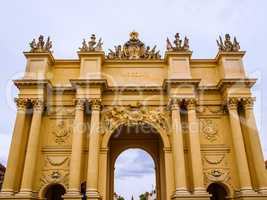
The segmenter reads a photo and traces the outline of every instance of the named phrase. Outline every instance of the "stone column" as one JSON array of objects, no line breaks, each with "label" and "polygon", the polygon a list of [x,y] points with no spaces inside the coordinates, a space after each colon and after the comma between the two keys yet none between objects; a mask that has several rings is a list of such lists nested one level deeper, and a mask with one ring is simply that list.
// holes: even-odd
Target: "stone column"
[{"label": "stone column", "polygon": [[190,148],[189,150],[191,159],[192,169],[192,173],[194,189],[194,194],[199,195],[207,195],[206,188],[205,190],[204,183],[203,168],[202,163],[202,159],[200,145],[199,126],[199,122],[196,115],[196,100],[194,99],[188,99],[186,103],[187,103],[188,118],[189,134],[189,138]]},{"label": "stone column", "polygon": [[100,115],[101,103],[100,99],[92,99],[90,100],[92,113],[91,116],[91,122],[89,140],[88,162],[87,179],[87,198],[91,200],[101,199],[98,191],[98,187],[99,167],[99,152],[100,148],[99,146],[100,126]]},{"label": "stone column", "polygon": [[228,102],[228,106],[230,122],[232,133],[232,137],[235,156],[236,164],[237,169],[238,173],[240,188],[241,193],[245,193],[250,192],[252,191],[251,180],[248,164],[245,148],[243,137],[241,129],[240,121],[238,113],[238,99],[236,98],[229,98]]},{"label": "stone column", "polygon": [[187,187],[186,178],[185,163],[184,148],[182,130],[180,114],[180,105],[181,101],[178,99],[173,98],[172,100],[171,98],[171,106],[172,126],[172,150],[173,154],[174,170],[175,190],[173,197],[174,199],[184,195],[189,195],[189,193]]},{"label": "stone column", "polygon": [[29,135],[27,147],[25,160],[23,173],[20,191],[18,195],[27,196],[32,196],[33,188],[33,178],[34,180],[36,174],[35,173],[37,158],[39,150],[40,131],[41,125],[42,116],[44,105],[43,100],[41,99],[33,99],[31,100],[33,107],[33,112],[31,125]]},{"label": "stone column", "polygon": [[266,171],[264,163],[264,159],[259,136],[258,129],[257,129],[255,117],[253,111],[253,107],[254,99],[251,97],[247,97],[249,98],[244,98],[242,102],[245,110],[245,121],[247,129],[248,137],[250,142],[252,155],[253,164],[254,164],[257,181],[260,193],[261,192],[267,194],[267,180]]},{"label": "stone column", "polygon": [[80,189],[81,183],[81,170],[82,150],[83,144],[84,122],[84,111],[85,99],[76,99],[75,102],[75,118],[73,124],[72,147],[71,157],[70,162],[69,186],[68,192],[64,195],[64,199],[81,199]]},{"label": "stone column", "polygon": [[14,190],[16,186],[16,179],[18,179],[20,172],[17,170],[21,169],[18,167],[20,158],[21,156],[21,151],[23,148],[21,145],[21,141],[25,139],[24,137],[24,133],[25,129],[24,128],[25,124],[26,112],[26,108],[28,100],[26,99],[21,98],[17,98],[15,99],[17,106],[17,113],[16,120],[13,133],[11,145],[10,147],[8,161],[3,184],[2,188],[1,195],[5,195],[9,196],[14,194]]}]

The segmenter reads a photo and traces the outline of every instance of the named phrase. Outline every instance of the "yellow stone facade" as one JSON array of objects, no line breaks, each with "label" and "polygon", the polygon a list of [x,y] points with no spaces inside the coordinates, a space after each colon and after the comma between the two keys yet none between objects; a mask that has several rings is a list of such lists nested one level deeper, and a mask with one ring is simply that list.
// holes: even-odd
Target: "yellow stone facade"
[{"label": "yellow stone facade", "polygon": [[19,91],[17,99],[17,114],[3,187],[0,195],[0,199],[49,199],[47,192],[51,186],[60,186],[64,191],[63,198],[68,200],[81,199],[81,185],[86,182],[86,197],[91,200],[112,200],[114,189],[114,166],[117,156],[123,151],[129,148],[142,148],[150,154],[155,162],[156,169],[157,195],[159,200],[190,200],[194,199],[209,200],[211,195],[207,191],[210,185],[215,184],[225,191],[227,199],[267,200],[267,173],[264,166],[263,156],[253,110],[254,99],[251,93],[251,88],[257,80],[247,78],[242,61],[245,52],[239,50],[239,45],[235,38],[233,43],[226,36],[226,42],[218,41],[219,51],[215,59],[192,59],[187,37],[183,42],[177,34],[173,44],[167,39],[167,49],[163,59],[155,49],[149,49],[139,40],[137,32],[132,32],[130,40],[122,46],[118,46],[107,55],[102,50],[102,40],[97,41],[93,34],[88,44],[85,40],[78,54],[78,59],[72,60],[68,59],[60,60],[54,58],[50,50],[52,45],[49,38],[45,45],[42,38],[31,43],[31,51],[23,53],[27,59],[25,75],[19,80],[13,80]]}]

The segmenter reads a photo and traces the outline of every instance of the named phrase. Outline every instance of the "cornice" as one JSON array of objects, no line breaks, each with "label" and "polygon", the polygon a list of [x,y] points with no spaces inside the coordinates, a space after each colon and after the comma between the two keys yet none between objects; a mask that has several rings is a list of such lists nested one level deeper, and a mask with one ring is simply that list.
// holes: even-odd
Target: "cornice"
[{"label": "cornice", "polygon": [[218,90],[225,90],[223,89],[228,88],[234,86],[247,86],[245,87],[250,88],[256,83],[257,79],[243,78],[245,79],[232,78],[234,79],[222,79],[218,82],[217,86],[216,86]]},{"label": "cornice", "polygon": [[35,79],[22,79],[18,80],[13,80],[14,83],[18,89],[21,89],[23,87],[40,87],[40,86],[44,87],[49,86],[47,87],[52,88],[52,84],[51,84],[50,80],[44,79],[39,80]]},{"label": "cornice", "polygon": [[28,59],[35,58],[43,58],[45,57],[49,59],[49,63],[50,61],[53,65],[55,61],[55,60],[51,52],[46,52],[38,53],[34,52],[36,53],[28,52],[23,52],[24,56]]},{"label": "cornice", "polygon": [[80,60],[83,58],[100,58],[102,63],[104,62],[105,58],[105,52],[103,51],[94,51],[86,52],[78,51],[77,53]]},{"label": "cornice", "polygon": [[190,60],[193,52],[191,51],[166,51],[164,57],[165,60],[168,61],[169,57],[189,57]]},{"label": "cornice", "polygon": [[216,56],[215,59],[217,61],[222,57],[239,57],[243,58],[243,57],[246,53],[245,51],[231,52],[223,52],[219,51]]}]

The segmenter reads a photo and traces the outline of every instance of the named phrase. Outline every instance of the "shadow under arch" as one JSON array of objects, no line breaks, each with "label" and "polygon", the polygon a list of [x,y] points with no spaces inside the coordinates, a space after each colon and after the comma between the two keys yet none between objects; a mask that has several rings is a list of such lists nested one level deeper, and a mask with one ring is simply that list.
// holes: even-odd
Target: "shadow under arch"
[{"label": "shadow under arch", "polygon": [[[117,123],[116,124],[112,129],[107,131],[104,133],[101,145],[101,148],[105,149],[108,148],[109,144],[109,142],[112,136],[120,127],[125,126],[133,126],[136,124],[130,124],[126,121],[121,121]],[[156,130],[156,133],[158,133],[163,143],[164,148],[170,148],[170,142],[168,136],[168,131],[161,128],[161,127],[150,121],[145,120],[144,119],[143,124],[150,126]]]},{"label": "shadow under arch", "polygon": [[66,192],[66,186],[60,183],[49,183],[42,187],[42,188],[39,193],[41,198],[41,199],[50,200],[63,200],[63,196]]},{"label": "shadow under arch", "polygon": [[231,191],[228,185],[224,183],[220,182],[213,182],[209,184],[207,188],[207,192],[211,195],[213,195],[209,198],[212,200],[225,200],[230,199],[228,198],[232,196],[232,195]]}]

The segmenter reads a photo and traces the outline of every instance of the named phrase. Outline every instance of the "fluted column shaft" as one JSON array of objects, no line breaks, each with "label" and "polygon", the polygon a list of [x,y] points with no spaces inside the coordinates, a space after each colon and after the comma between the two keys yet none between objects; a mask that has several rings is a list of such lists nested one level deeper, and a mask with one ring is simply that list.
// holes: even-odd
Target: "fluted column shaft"
[{"label": "fluted column shaft", "polygon": [[245,110],[245,120],[247,129],[248,137],[250,142],[253,162],[254,165],[256,170],[255,170],[258,186],[260,191],[263,192],[267,193],[267,181],[266,170],[264,164],[264,159],[259,136],[258,129],[257,129],[255,117],[253,111],[253,107],[254,99],[251,97],[247,97],[249,98],[244,98],[242,102]]},{"label": "fluted column shaft", "polygon": [[32,102],[33,108],[33,112],[31,125],[29,135],[26,154],[24,167],[22,180],[20,192],[22,194],[31,194],[31,193],[33,189],[33,180],[35,176],[35,171],[39,146],[40,134],[41,123],[43,110],[44,107],[43,100],[39,99],[33,99]]},{"label": "fluted column shaft", "polygon": [[99,162],[99,146],[100,126],[100,115],[101,103],[100,99],[92,99],[91,101],[90,99],[92,113],[91,118],[91,122],[89,140],[88,164],[87,179],[87,195],[88,199],[98,199],[100,198],[98,190]]},{"label": "fluted column shaft", "polygon": [[21,145],[21,141],[24,140],[24,130],[26,114],[26,107],[28,100],[26,99],[21,98],[17,98],[16,100],[17,108],[17,114],[13,133],[12,140],[9,153],[8,161],[3,184],[2,189],[2,193],[5,193],[9,195],[12,195],[16,186],[15,182],[19,175],[19,159],[21,156],[21,152],[22,148]]},{"label": "fluted column shaft", "polygon": [[76,106],[75,107],[75,116],[73,129],[72,144],[72,149],[70,163],[69,187],[69,189],[67,193],[67,195],[73,195],[75,196],[80,195],[81,177],[81,170],[82,150],[83,139],[84,127],[84,109],[85,99],[76,99],[75,102]]},{"label": "fluted column shaft", "polygon": [[201,155],[200,143],[199,128],[199,122],[196,115],[196,103],[195,99],[191,99],[187,100],[188,119],[189,133],[190,153],[192,168],[192,173],[194,189],[194,193],[202,193],[200,194],[206,193],[204,186],[204,182],[203,169]]},{"label": "fluted column shaft", "polygon": [[174,175],[176,191],[175,192],[174,197],[181,194],[181,195],[189,193],[188,192],[186,182],[185,162],[184,149],[183,139],[181,122],[180,113],[180,101],[177,99],[172,99],[171,102],[171,106],[172,126],[172,147],[174,166]]},{"label": "fluted column shaft", "polygon": [[238,109],[238,102],[236,98],[230,98],[228,101],[228,106],[230,121],[232,133],[233,146],[234,148],[236,163],[240,185],[241,192],[251,191],[252,190],[251,183],[251,179],[248,164],[245,148],[239,117],[237,107]]}]

